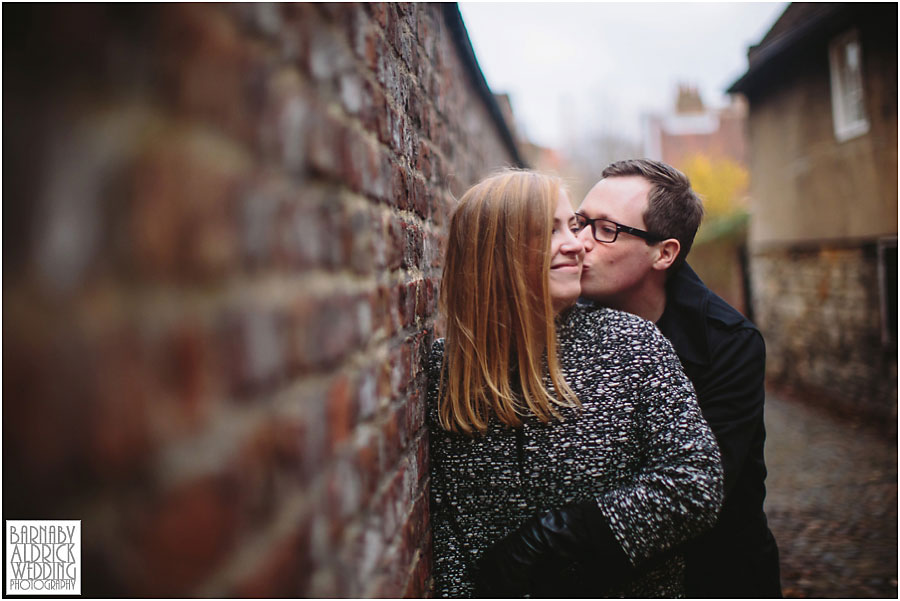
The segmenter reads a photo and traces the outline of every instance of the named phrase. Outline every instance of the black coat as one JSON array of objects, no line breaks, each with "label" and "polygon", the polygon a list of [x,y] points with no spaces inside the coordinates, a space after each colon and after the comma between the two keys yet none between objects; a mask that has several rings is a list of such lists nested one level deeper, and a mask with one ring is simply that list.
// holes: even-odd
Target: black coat
[{"label": "black coat", "polygon": [[764,510],[766,468],[764,460],[765,427],[763,420],[764,403],[765,345],[759,330],[746,318],[707,288],[691,268],[686,264],[671,276],[667,284],[666,309],[656,325],[671,342],[696,390],[701,410],[717,439],[722,453],[725,477],[725,500],[717,526],[691,543],[687,553],[686,591],[689,597],[781,597],[777,545],[768,527]]}]

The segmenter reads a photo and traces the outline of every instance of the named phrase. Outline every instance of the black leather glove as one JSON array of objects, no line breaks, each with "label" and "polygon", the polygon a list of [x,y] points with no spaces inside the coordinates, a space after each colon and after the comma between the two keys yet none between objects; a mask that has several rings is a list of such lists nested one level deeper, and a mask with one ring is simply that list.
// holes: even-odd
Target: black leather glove
[{"label": "black leather glove", "polygon": [[486,550],[476,565],[474,596],[490,598],[519,597],[528,594],[535,596],[594,596],[629,577],[634,571],[632,564],[616,539],[596,502],[592,501],[565,506],[528,520],[517,530]]}]

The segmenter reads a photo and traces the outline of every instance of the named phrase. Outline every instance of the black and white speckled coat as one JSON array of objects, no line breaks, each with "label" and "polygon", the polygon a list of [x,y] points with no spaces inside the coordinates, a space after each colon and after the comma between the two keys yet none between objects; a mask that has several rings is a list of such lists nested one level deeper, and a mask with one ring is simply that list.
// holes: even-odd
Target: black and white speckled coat
[{"label": "black and white speckled coat", "polygon": [[[438,392],[444,340],[435,341],[428,365],[428,417],[431,445],[431,507],[434,547],[434,579],[436,596],[471,597],[473,566],[486,548],[511,532],[529,517],[570,503],[596,499],[618,541],[635,565],[696,535],[713,525],[722,502],[722,469],[717,443],[700,413],[692,385],[683,372],[672,347],[652,323],[626,313],[600,308],[575,306],[558,320],[559,359],[565,378],[582,403],[582,409],[562,409],[564,421],[544,424],[529,416],[521,428],[510,428],[493,419],[486,434],[473,437],[446,432],[438,424]],[[683,560],[676,554],[646,570],[620,589],[605,591],[606,596],[671,597],[683,594]],[[598,574],[603,565],[590,567]]]}]

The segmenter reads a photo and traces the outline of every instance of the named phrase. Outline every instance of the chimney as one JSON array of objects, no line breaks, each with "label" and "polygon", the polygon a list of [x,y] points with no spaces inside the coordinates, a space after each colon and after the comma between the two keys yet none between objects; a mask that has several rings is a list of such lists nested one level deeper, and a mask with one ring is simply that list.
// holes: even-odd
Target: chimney
[{"label": "chimney", "polygon": [[683,113],[690,113],[703,112],[705,108],[698,90],[695,86],[684,84],[679,84],[678,94],[676,102],[676,112],[680,114]]}]

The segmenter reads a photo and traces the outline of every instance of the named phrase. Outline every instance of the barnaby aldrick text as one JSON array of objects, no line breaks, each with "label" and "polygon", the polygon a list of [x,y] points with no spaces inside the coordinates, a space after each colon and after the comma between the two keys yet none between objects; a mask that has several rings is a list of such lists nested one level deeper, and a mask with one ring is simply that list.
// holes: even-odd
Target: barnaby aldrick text
[{"label": "barnaby aldrick text", "polygon": [[22,592],[70,590],[74,587],[78,578],[78,567],[76,544],[78,544],[76,526],[62,525],[10,525],[7,534],[8,569],[12,572],[8,576],[8,593]]}]

